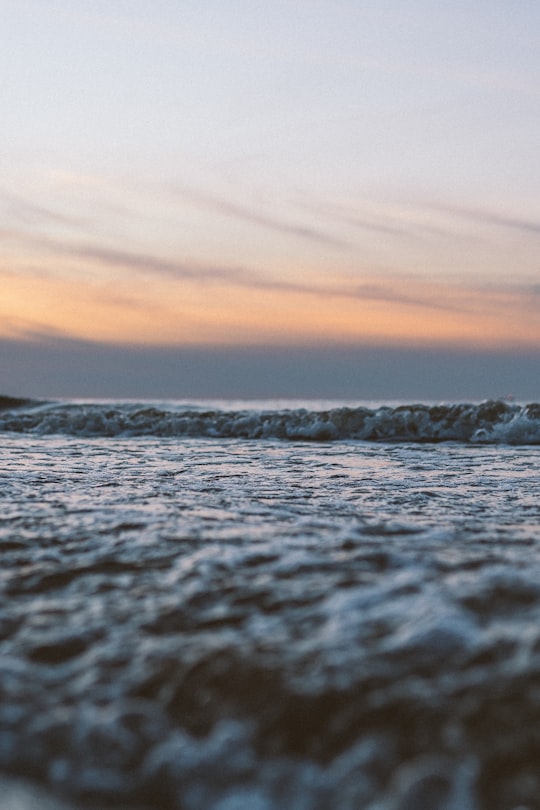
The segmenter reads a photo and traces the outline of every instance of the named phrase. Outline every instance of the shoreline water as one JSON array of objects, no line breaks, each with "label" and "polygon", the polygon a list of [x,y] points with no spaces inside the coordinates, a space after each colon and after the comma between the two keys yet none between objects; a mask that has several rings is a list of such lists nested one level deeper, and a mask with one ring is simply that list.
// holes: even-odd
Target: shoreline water
[{"label": "shoreline water", "polygon": [[322,402],[276,402],[274,408],[263,402],[223,402],[203,401],[199,403],[117,401],[60,401],[56,402],[22,401],[4,398],[4,406],[0,400],[0,432],[33,433],[38,435],[57,434],[88,436],[183,436],[215,438],[308,440],[321,441],[348,440],[402,442],[440,442],[503,443],[517,445],[540,445],[540,405],[536,403],[520,404],[501,399],[479,403],[425,404],[402,404],[395,405],[326,403],[327,407],[321,409]]},{"label": "shoreline water", "polygon": [[[144,428],[185,415],[185,405],[54,403],[0,412],[0,419],[45,419],[50,431],[41,433],[34,422],[0,434],[0,773],[26,779],[67,803],[70,809],[251,810],[389,810],[446,805],[454,810],[503,810],[520,805],[534,807],[538,794],[540,638],[540,450],[533,444],[404,441],[308,440],[299,437],[227,438],[152,432],[130,435],[125,425],[140,419]],[[517,412],[506,403],[491,410],[496,420]],[[224,416],[213,407],[206,426]]]}]

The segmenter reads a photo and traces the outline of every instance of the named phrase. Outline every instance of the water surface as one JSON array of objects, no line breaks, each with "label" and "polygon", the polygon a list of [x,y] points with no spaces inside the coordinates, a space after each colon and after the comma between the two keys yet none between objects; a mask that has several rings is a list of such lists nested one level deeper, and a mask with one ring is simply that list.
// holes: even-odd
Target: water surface
[{"label": "water surface", "polygon": [[[17,404],[3,410],[4,432],[0,434],[0,768],[5,777],[22,778],[72,807],[210,810],[359,810],[435,809],[496,810],[538,806],[540,746],[540,449],[535,444],[476,440],[357,440],[308,441],[274,435],[232,438],[160,431],[111,430],[111,421],[142,411],[143,405]],[[178,418],[183,408],[144,404],[146,421]],[[337,421],[303,408],[302,425]],[[510,422],[501,408],[490,429]],[[220,412],[221,425],[241,418]],[[35,807],[22,787],[22,807]],[[270,422],[284,426],[283,409]]]}]

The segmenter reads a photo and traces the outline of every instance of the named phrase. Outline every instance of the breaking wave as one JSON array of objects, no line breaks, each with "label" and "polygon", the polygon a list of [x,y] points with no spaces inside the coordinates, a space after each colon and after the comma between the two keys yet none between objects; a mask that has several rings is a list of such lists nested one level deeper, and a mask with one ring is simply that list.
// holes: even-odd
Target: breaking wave
[{"label": "breaking wave", "polygon": [[486,401],[480,404],[405,404],[396,406],[364,407],[339,406],[321,410],[313,410],[308,407],[265,409],[246,407],[234,410],[169,403],[164,404],[121,402],[58,402],[44,403],[0,396],[0,431],[21,433],[70,435],[85,437],[134,437],[138,436],[326,441],[349,440],[396,442],[454,442],[523,445],[540,444],[540,404],[532,403],[523,405],[503,400]]}]

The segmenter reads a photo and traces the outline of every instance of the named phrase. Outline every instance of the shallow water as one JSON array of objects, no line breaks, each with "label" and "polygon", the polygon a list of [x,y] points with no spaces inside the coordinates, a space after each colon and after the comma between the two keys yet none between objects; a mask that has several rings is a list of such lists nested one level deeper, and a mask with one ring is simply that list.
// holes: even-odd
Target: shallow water
[{"label": "shallow water", "polygon": [[203,810],[358,810],[506,809],[539,806],[540,786],[540,448],[533,446],[292,441],[143,436],[85,437],[28,433],[0,433],[0,770],[7,776],[28,779],[74,806]]}]

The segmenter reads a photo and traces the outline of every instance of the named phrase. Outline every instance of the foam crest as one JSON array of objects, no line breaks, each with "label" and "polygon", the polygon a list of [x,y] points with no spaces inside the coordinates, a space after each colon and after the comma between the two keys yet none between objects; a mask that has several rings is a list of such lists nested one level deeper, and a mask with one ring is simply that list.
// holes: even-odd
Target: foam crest
[{"label": "foam crest", "polygon": [[253,409],[249,408],[232,410],[183,406],[177,403],[164,404],[104,403],[40,403],[4,399],[0,400],[5,403],[0,412],[0,430],[7,432],[71,435],[85,437],[133,437],[140,436],[325,441],[348,440],[391,442],[453,442],[524,445],[540,444],[540,404],[521,405],[501,400],[486,401],[480,404],[410,405],[367,407],[336,407],[323,410],[304,408]]}]

